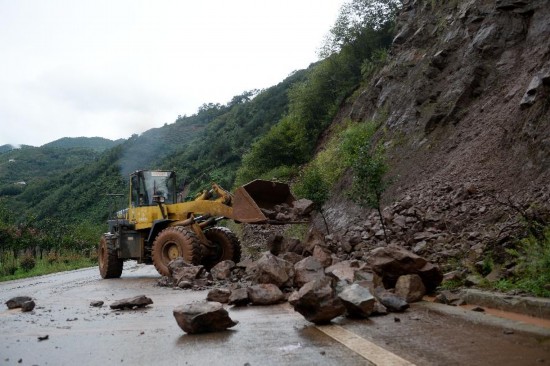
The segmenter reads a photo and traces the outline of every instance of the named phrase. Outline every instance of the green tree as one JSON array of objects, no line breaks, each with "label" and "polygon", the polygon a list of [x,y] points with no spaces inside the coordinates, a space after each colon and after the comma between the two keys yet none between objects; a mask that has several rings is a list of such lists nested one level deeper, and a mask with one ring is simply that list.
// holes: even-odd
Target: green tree
[{"label": "green tree", "polygon": [[382,195],[389,183],[384,179],[388,168],[383,147],[380,145],[374,149],[370,143],[366,141],[358,150],[357,155],[352,165],[353,173],[353,179],[352,188],[350,193],[352,198],[360,205],[376,209],[383,229],[386,242],[388,242],[387,232],[381,210],[381,201]]}]

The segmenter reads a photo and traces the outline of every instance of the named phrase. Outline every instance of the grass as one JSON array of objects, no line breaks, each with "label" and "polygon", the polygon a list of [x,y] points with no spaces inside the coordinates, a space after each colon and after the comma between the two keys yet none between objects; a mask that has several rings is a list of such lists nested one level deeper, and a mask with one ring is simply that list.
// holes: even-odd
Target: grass
[{"label": "grass", "polygon": [[91,258],[76,254],[71,254],[69,255],[62,256],[55,260],[51,261],[51,258],[35,259],[35,264],[33,268],[27,270],[23,269],[19,261],[18,261],[14,274],[6,274],[7,267],[13,265],[13,259],[7,261],[3,261],[0,267],[0,282],[26,278],[66,271],[89,267],[97,265],[97,258]]}]

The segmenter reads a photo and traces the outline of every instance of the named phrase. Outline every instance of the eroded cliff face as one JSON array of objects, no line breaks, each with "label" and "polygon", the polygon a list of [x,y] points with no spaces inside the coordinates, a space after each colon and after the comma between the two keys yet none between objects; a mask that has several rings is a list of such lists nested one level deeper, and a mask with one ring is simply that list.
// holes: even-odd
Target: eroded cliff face
[{"label": "eroded cliff face", "polygon": [[[451,258],[469,258],[474,264],[489,250],[506,246],[521,228],[515,224],[519,208],[529,215],[528,205],[534,204],[539,208],[549,208],[550,202],[550,0],[455,0],[445,1],[407,0],[399,16],[398,29],[388,63],[340,112],[335,124],[347,119],[365,121],[383,115],[385,122],[379,136],[388,147],[392,184],[384,195],[385,219],[390,228],[392,241],[442,263]],[[368,248],[384,245],[377,220],[372,213],[356,206],[343,195],[352,178],[348,176],[334,189],[335,195],[325,206],[326,217],[332,232],[328,239],[340,243],[342,256],[361,258]],[[322,231],[320,219],[317,228]]]}]

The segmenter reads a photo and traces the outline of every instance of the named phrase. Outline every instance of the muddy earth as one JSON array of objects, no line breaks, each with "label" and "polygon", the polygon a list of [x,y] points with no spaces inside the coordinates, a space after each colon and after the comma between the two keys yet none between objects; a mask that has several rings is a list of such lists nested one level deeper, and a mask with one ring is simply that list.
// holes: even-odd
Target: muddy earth
[{"label": "muddy earth", "polygon": [[[378,364],[387,364],[396,357],[401,364],[434,365],[537,365],[550,362],[550,330],[541,328],[531,333],[516,327],[514,322],[498,320],[487,325],[482,318],[491,316],[476,312],[475,317],[448,315],[433,310],[423,302],[413,304],[406,312],[361,320],[338,317],[329,326],[317,326],[307,321],[287,303],[271,306],[226,307],[231,318],[239,323],[228,331],[188,336],[179,328],[172,314],[176,306],[204,300],[208,291],[177,290],[157,286],[159,276],[153,267],[128,262],[121,279],[101,280],[96,267],[34,278],[0,283],[0,329],[0,363],[10,365],[86,365],[123,364],[254,365],[366,365],[368,357],[377,357]],[[109,305],[116,301],[144,294],[154,303],[136,310],[112,310]],[[33,311],[23,312],[19,309],[8,310],[4,303],[12,297],[30,295],[37,304]],[[102,306],[90,306],[94,302],[104,301]],[[382,351],[376,353],[372,347],[381,347]]]}]

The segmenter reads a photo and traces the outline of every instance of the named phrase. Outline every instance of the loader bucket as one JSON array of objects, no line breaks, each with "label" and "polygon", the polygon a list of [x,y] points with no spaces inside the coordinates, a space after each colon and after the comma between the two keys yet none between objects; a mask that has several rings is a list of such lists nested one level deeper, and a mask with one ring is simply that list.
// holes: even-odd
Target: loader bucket
[{"label": "loader bucket", "polygon": [[265,214],[266,211],[274,211],[276,205],[280,205],[284,203],[291,205],[295,200],[287,184],[262,180],[255,180],[245,185],[240,187],[235,191],[233,201],[233,212],[234,220],[246,223],[255,223],[260,224],[272,221]]}]

